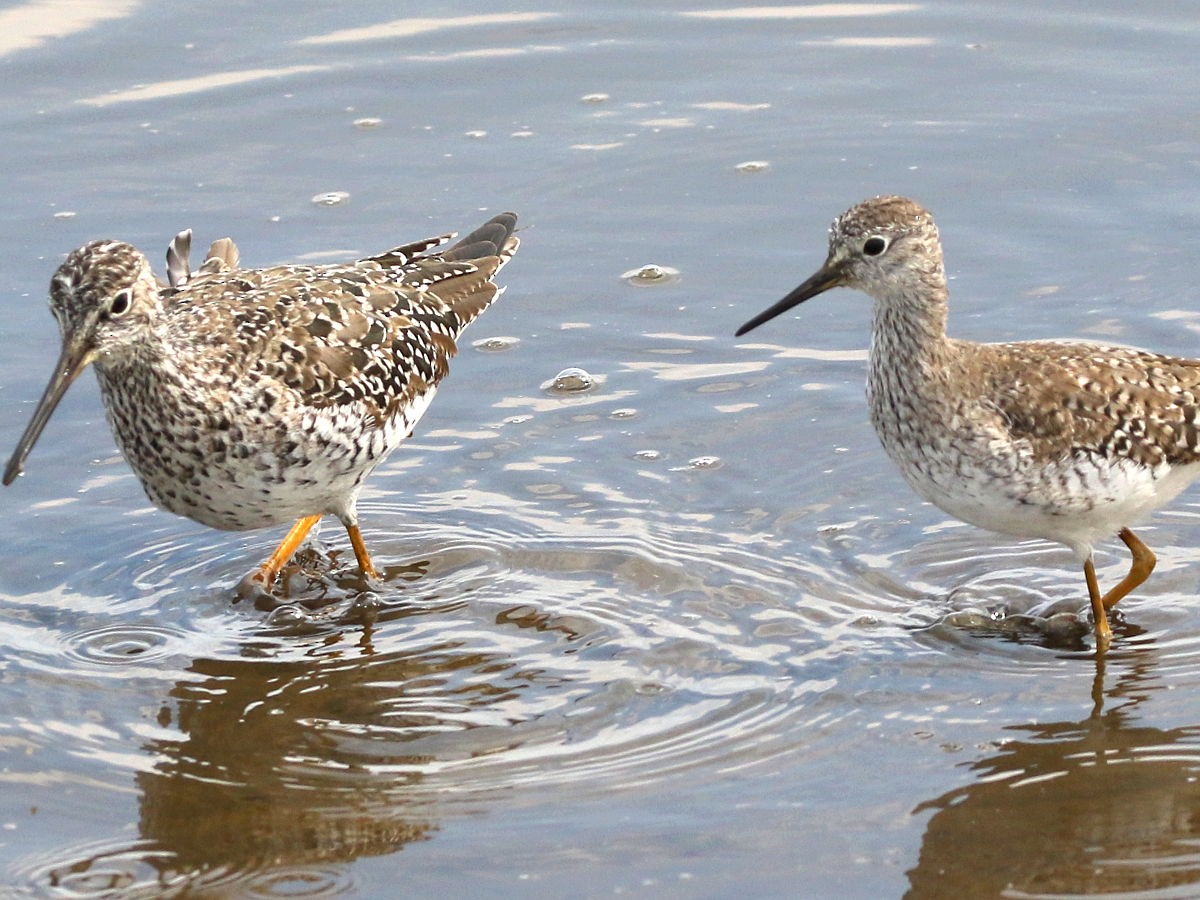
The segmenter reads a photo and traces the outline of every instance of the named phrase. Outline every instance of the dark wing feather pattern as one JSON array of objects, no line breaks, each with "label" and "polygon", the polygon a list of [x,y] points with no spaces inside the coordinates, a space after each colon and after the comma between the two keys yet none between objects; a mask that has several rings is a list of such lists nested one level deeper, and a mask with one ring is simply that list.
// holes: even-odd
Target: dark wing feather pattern
[{"label": "dark wing feather pattern", "polygon": [[[193,279],[186,276],[167,307],[176,315],[187,315],[189,307],[225,319],[232,327],[221,328],[215,320],[212,331],[236,335],[235,346],[207,347],[213,363],[243,368],[246,376],[265,384],[282,383],[300,405],[318,408],[365,402],[371,415],[381,423],[405,409],[445,378],[460,332],[492,302],[500,291],[491,279],[517,249],[516,216],[506,213],[494,218],[459,243],[441,253],[428,252],[449,242],[451,234],[403,245],[355,263],[317,266],[295,265],[261,269],[237,269],[236,247],[214,246],[205,264]],[[182,266],[178,271],[187,273],[185,246]]]},{"label": "dark wing feather pattern", "polygon": [[[991,367],[989,391],[1012,437],[1030,440],[1036,453],[1049,455],[1096,454],[1106,457],[1124,457],[1144,465],[1200,463],[1200,363],[1129,348],[1041,341],[993,346],[1003,349],[1007,364]],[[1094,369],[1106,372],[1106,379],[1081,380],[1079,374]]]}]

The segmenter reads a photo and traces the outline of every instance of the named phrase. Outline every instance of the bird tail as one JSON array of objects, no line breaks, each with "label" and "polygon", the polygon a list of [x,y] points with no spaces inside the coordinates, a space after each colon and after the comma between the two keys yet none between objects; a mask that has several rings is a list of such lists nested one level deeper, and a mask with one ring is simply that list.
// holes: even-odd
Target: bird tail
[{"label": "bird tail", "polygon": [[466,264],[471,270],[452,277],[437,288],[438,295],[452,307],[461,321],[459,332],[488,308],[503,291],[493,280],[497,272],[515,255],[520,243],[514,233],[517,220],[516,213],[506,212],[494,217],[443,252],[430,256],[441,261],[439,265],[454,269]]},{"label": "bird tail", "polygon": [[520,241],[514,234],[518,217],[515,213],[505,212],[494,217],[463,238],[440,255],[446,261],[477,260],[487,257],[499,257],[500,262],[493,271],[497,271],[514,256],[519,246]]}]

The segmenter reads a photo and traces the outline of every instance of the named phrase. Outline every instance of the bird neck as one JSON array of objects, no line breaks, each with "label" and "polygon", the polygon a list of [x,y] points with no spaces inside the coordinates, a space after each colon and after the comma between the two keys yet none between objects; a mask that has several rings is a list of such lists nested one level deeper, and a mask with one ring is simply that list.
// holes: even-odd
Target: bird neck
[{"label": "bird neck", "polygon": [[946,333],[947,309],[947,291],[943,282],[937,286],[923,284],[920,291],[896,293],[883,300],[876,298],[869,360],[868,393],[884,402],[912,395],[924,396],[945,370],[954,350]]}]

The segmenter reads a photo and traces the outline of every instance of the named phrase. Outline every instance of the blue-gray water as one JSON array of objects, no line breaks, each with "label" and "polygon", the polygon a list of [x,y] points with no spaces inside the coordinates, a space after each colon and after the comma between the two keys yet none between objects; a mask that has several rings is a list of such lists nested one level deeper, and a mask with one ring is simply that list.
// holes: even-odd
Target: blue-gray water
[{"label": "blue-gray water", "polygon": [[[371,479],[361,507],[366,540],[388,577],[374,626],[339,623],[359,584],[336,522],[290,584],[297,597],[330,601],[310,619],[284,623],[231,600],[233,584],[270,551],[279,533],[221,534],[152,509],[112,443],[90,374],[71,390],[16,484],[0,492],[0,876],[7,893],[59,896],[731,896],[1060,896],[1102,891],[1166,898],[1200,893],[1200,602],[1200,494],[1189,492],[1141,532],[1161,559],[1152,580],[1122,604],[1115,648],[1098,663],[1087,640],[1050,639],[1018,614],[1084,606],[1084,581],[1064,549],[977,532],[914,500],[877,445],[862,400],[869,303],[847,291],[827,295],[739,341],[732,330],[816,268],[831,217],[873,193],[909,193],[938,215],[953,277],[952,331],[981,340],[1077,335],[1200,356],[1200,304],[1194,299],[1200,34],[1189,6],[1166,3],[918,3],[753,7],[572,3],[477,10],[446,2],[399,21],[393,4],[45,2],[0,9],[0,247],[0,452],[14,446],[58,352],[45,286],[63,253],[93,237],[122,237],[159,259],[173,233],[191,226],[198,246],[229,233],[248,265],[350,257],[517,209],[526,228],[501,301],[467,332],[451,375],[415,436]],[[561,395],[545,385],[571,365],[597,378],[591,391]],[[680,271],[664,284],[631,283],[620,276],[650,263]],[[1118,544],[1100,555],[1101,579],[1119,579],[1127,562]]]}]

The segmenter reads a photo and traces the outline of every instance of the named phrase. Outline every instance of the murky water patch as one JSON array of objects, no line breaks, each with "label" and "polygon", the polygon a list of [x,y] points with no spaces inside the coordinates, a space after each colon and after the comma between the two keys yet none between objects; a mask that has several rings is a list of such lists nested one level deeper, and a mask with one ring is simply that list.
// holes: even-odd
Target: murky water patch
[{"label": "murky water patch", "polygon": [[[1035,541],[1015,543],[994,535],[965,528],[922,543],[904,564],[921,568],[921,579],[940,588],[942,597],[937,607],[945,611],[938,626],[960,627],[978,634],[1039,645],[1048,649],[1092,653],[1094,649],[1093,623],[1082,569],[1072,555],[1059,545]],[[1194,579],[1187,576],[1188,562],[1174,563],[1173,558],[1191,556],[1160,539],[1156,544],[1164,563],[1138,592],[1122,601],[1111,618],[1117,640],[1134,647],[1157,642],[1157,635],[1170,632],[1171,622],[1189,634],[1195,629],[1194,611],[1187,602]],[[1128,557],[1119,546],[1097,548],[1096,565],[1102,589],[1119,581],[1128,569]]]},{"label": "murky water patch", "polygon": [[[1058,678],[1075,670],[1086,676],[1094,667],[1095,645],[1091,612],[1081,568],[1067,549],[1049,542],[1013,540],[948,520],[931,507],[916,506],[887,515],[870,513],[817,527],[819,537],[810,554],[797,554],[797,578],[856,627],[893,636],[901,628],[911,645],[949,656],[969,654],[976,678],[991,673],[1000,678],[1015,670]],[[1195,563],[1189,548],[1173,546],[1171,530],[1161,527],[1146,530],[1160,558],[1160,566],[1142,590],[1123,600],[1112,617],[1117,653],[1152,650],[1157,664],[1171,665],[1173,676],[1190,682],[1200,660],[1194,656],[1199,633],[1192,596]],[[1102,585],[1116,583],[1128,569],[1127,555],[1107,544],[1097,549],[1097,568]],[[799,524],[829,517],[829,512],[818,510],[792,520],[782,518],[772,527],[785,543]],[[1177,539],[1187,541],[1186,529]]]},{"label": "murky water patch", "polygon": [[[693,532],[653,521],[580,524],[528,507],[518,516],[486,509],[453,526],[437,519],[462,501],[450,492],[412,507],[374,504],[371,519],[384,535],[392,522],[407,524],[391,538],[377,541],[380,556],[405,575],[380,587],[378,616],[367,626],[338,618],[335,604],[315,612],[322,626],[307,632],[276,628],[262,619],[250,635],[232,627],[205,652],[183,662],[152,727],[141,732],[145,765],[134,771],[141,796],[138,831],[150,843],[83,854],[68,866],[31,867],[33,883],[70,876],[84,889],[120,882],[135,894],[140,885],[185,883],[198,890],[234,881],[322,895],[343,888],[311,867],[314,841],[331,860],[389,851],[431,834],[445,817],[499,802],[527,804],[569,785],[576,799],[633,791],[701,771],[753,771],[795,751],[796,744],[827,742],[813,722],[829,727],[855,711],[820,703],[854,651],[835,634],[822,633],[819,617],[780,601],[781,576],[763,574],[758,554],[735,546],[705,546]],[[175,637],[171,628],[109,627],[79,633],[71,662],[118,668],[130,649],[166,654]],[[250,784],[258,802],[240,802]]]}]

